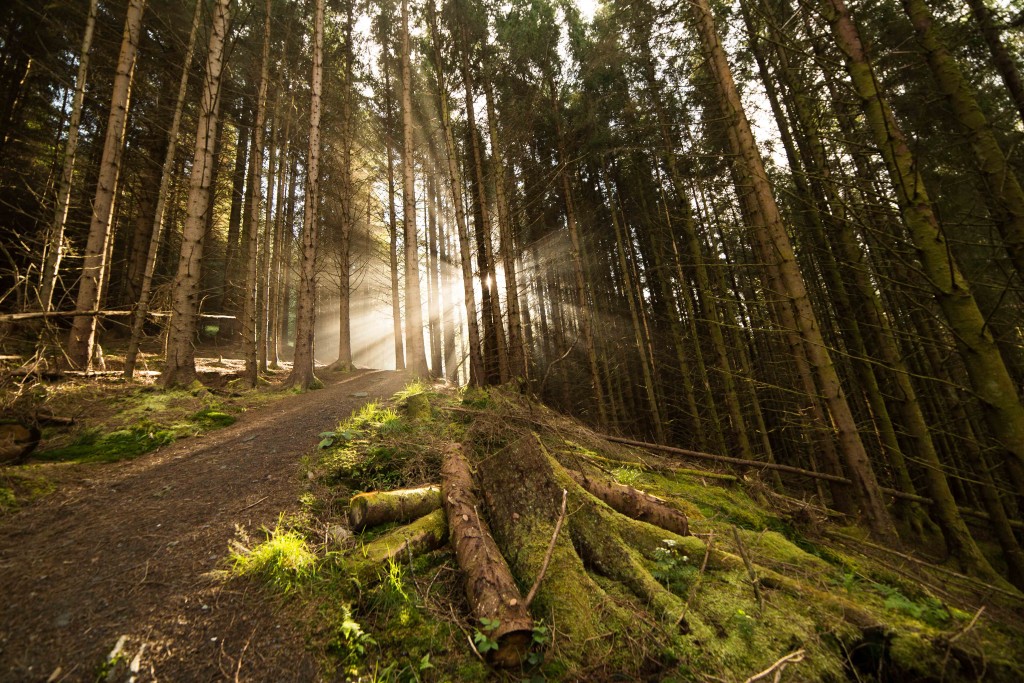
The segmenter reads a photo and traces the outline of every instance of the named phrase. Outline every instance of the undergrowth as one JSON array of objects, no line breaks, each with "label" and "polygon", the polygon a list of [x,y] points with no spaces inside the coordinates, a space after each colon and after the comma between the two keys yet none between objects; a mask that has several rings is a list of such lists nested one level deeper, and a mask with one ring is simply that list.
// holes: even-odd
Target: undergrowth
[{"label": "undergrowth", "polygon": [[[400,392],[389,402],[367,404],[331,431],[322,433],[309,490],[303,497],[305,520],[277,526],[261,544],[241,543],[231,554],[235,572],[258,580],[300,602],[307,614],[305,626],[326,678],[357,681],[479,681],[495,676],[479,656],[493,646],[493,623],[469,621],[462,577],[448,547],[416,557],[396,557],[366,574],[361,547],[395,528],[386,526],[351,537],[330,532],[343,525],[343,502],[354,492],[438,483],[442,443],[464,440],[470,422],[487,433],[480,439],[502,457],[512,457],[509,423],[528,424],[547,449],[567,462],[588,461],[622,482],[662,497],[688,513],[691,531],[702,540],[663,537],[635,557],[654,580],[687,606],[677,624],[661,623],[647,604],[596,566],[586,566],[586,575],[609,596],[608,612],[626,615],[619,633],[601,633],[585,646],[593,659],[585,663],[567,656],[566,625],[537,620],[533,648],[521,670],[498,675],[500,680],[745,680],[790,653],[804,653],[785,673],[785,680],[972,680],[982,675],[1009,682],[1023,672],[1019,625],[986,618],[974,620],[975,609],[931,589],[928,584],[899,575],[878,558],[831,543],[745,485],[688,470],[684,473],[654,470],[575,423],[501,391],[456,393],[419,385]],[[712,550],[736,557],[745,551],[756,568],[760,599],[747,568],[712,559]],[[777,574],[786,577],[799,591],[760,581]],[[853,608],[871,624],[860,624],[848,617]],[[450,408],[483,411],[477,418]],[[430,410],[412,409],[424,397]]]}]

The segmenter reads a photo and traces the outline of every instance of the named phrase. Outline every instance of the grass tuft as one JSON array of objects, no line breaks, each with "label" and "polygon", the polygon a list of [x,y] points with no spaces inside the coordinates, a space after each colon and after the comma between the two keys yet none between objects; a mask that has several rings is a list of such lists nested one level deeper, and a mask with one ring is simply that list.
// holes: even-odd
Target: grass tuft
[{"label": "grass tuft", "polygon": [[317,558],[304,537],[296,531],[284,529],[280,523],[271,532],[268,540],[249,549],[239,543],[235,543],[230,556],[235,574],[242,576],[253,576],[261,578],[274,587],[286,593],[296,588],[316,574]]}]

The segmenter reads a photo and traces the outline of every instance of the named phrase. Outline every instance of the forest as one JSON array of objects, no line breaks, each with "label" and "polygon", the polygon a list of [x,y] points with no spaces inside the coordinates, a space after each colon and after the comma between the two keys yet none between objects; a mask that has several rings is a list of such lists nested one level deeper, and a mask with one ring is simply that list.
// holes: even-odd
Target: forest
[{"label": "forest", "polygon": [[[701,525],[692,492],[665,483],[685,460],[744,488],[755,502],[840,526],[877,553],[941,566],[975,592],[958,640],[983,614],[1020,636],[1024,563],[1024,7],[1018,0],[393,0],[8,0],[0,9],[0,405],[0,490],[13,515],[36,455],[71,442],[72,422],[104,401],[195,401],[192,423],[212,429],[222,413],[273,404],[336,409],[322,433],[309,481],[346,481],[345,494],[438,485],[446,495],[389,531],[409,552],[440,553],[425,537],[448,537],[464,574],[477,649],[490,664],[537,665],[550,680],[704,679],[662,621],[699,634],[714,618],[688,610],[706,569],[673,588],[677,544],[753,589],[765,620],[762,590],[796,591],[776,565],[751,563],[739,531],[772,527],[730,518],[731,531]],[[629,622],[619,591],[644,608],[645,632],[660,645],[587,669],[588,642]],[[728,680],[792,669],[799,680],[831,679],[842,665],[801,663],[801,656],[766,647],[764,660],[713,660]],[[394,424],[344,398],[387,398],[399,385],[364,388],[367,368],[402,372]],[[424,459],[387,475],[339,456],[372,458],[401,434]],[[536,598],[567,639],[556,667],[526,650],[547,642],[525,609]],[[360,681],[365,634],[356,623],[333,673]],[[941,680],[955,648],[947,632],[942,667],[922,659],[918,680]],[[469,518],[478,495],[491,526],[493,550],[464,550],[491,533]],[[1019,648],[987,673],[1011,681],[1024,667]],[[493,554],[529,599],[512,598],[492,572]],[[187,431],[149,427],[146,450],[163,447]],[[574,577],[615,603],[614,609],[573,593]],[[965,681],[979,671],[974,654],[958,654]],[[388,680],[432,680],[426,666]],[[474,583],[500,586],[489,608]],[[74,386],[83,398],[54,401],[60,386]],[[893,681],[912,671],[887,656]],[[640,507],[631,514],[611,502],[621,494]],[[439,680],[473,678],[453,665]],[[734,613],[720,630],[746,632]],[[667,551],[651,527],[671,531]],[[258,556],[246,546],[235,568]]]}]

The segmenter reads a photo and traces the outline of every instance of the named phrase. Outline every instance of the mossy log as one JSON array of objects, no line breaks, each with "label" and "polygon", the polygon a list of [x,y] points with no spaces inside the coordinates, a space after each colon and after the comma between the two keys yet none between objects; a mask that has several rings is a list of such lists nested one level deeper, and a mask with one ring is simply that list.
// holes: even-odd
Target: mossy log
[{"label": "mossy log", "polygon": [[574,480],[590,493],[618,512],[635,520],[644,521],[682,536],[689,536],[688,521],[686,515],[669,505],[662,499],[629,486],[610,481],[605,481],[581,472],[567,470]]},{"label": "mossy log", "polygon": [[466,591],[470,608],[477,619],[498,620],[499,626],[486,635],[498,643],[498,648],[487,653],[489,661],[495,666],[508,667],[520,665],[531,643],[533,623],[516,583],[482,516],[470,468],[458,444],[450,444],[445,455],[442,470],[444,507],[448,517],[450,533],[459,566],[466,576]]},{"label": "mossy log", "polygon": [[353,563],[353,572],[363,583],[371,583],[377,579],[381,566],[388,561],[394,559],[400,561],[407,555],[417,556],[440,548],[448,540],[448,528],[444,510],[438,509],[409,524],[393,530],[370,542],[361,546],[356,552]]},{"label": "mossy log", "polygon": [[378,491],[359,494],[351,498],[348,516],[350,527],[355,531],[391,522],[408,522],[419,518],[441,508],[441,492],[437,486],[428,486],[419,488],[388,491]]}]

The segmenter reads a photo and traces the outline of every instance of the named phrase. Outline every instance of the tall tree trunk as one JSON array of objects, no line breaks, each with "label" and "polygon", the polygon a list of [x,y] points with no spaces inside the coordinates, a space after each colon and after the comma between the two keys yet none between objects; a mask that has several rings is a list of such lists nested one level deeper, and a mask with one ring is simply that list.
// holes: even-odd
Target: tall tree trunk
[{"label": "tall tree trunk", "polygon": [[139,297],[134,313],[129,344],[126,351],[123,375],[126,379],[133,379],[139,346],[152,292],[152,284],[165,221],[167,202],[170,192],[176,155],[177,141],[185,98],[187,92],[191,64],[197,38],[203,4],[202,0],[196,0],[188,43],[186,48],[174,112],[168,135],[168,143],[161,172],[154,217],[154,222],[149,241]]},{"label": "tall tree trunk", "polygon": [[387,153],[388,207],[390,251],[391,295],[396,370],[405,370],[405,348],[402,328],[398,249],[398,232],[395,202],[396,197],[393,149],[390,133],[394,130],[393,119],[393,104],[389,56],[384,56],[385,87],[385,104],[388,133],[385,137]]},{"label": "tall tree trunk", "polygon": [[323,55],[325,0],[314,0],[315,6],[314,33],[312,45],[313,60],[310,89],[311,93],[309,141],[307,164],[306,194],[303,221],[300,279],[297,302],[295,348],[292,372],[286,382],[287,386],[307,390],[320,384],[314,373],[315,356],[314,351],[316,289],[316,259],[318,240],[320,127],[323,68]]},{"label": "tall tree trunk", "polygon": [[648,345],[640,323],[638,308],[643,301],[636,301],[634,295],[637,291],[634,286],[634,280],[627,262],[625,240],[623,236],[624,229],[619,220],[615,189],[603,172],[605,188],[608,194],[608,204],[614,230],[619,264],[622,273],[624,293],[628,303],[637,349],[640,359],[644,385],[651,417],[654,424],[656,442],[664,444],[666,440],[659,402],[656,395],[653,374],[653,359],[648,352]]},{"label": "tall tree trunk", "polygon": [[426,185],[427,219],[427,246],[428,324],[431,355],[430,363],[432,376],[438,378],[443,376],[442,341],[441,324],[442,312],[441,291],[439,277],[438,244],[439,238],[438,227],[436,175],[435,169],[431,165],[431,172],[427,174]]},{"label": "tall tree trunk", "polygon": [[280,369],[281,324],[282,312],[282,277],[287,261],[284,257],[285,243],[285,224],[284,215],[286,170],[290,156],[290,142],[292,105],[286,107],[284,134],[284,144],[278,158],[274,227],[273,253],[269,275],[270,279],[268,301],[268,340],[267,349],[269,369]]},{"label": "tall tree trunk", "polygon": [[403,142],[402,164],[403,170],[403,213],[405,248],[405,291],[407,368],[417,377],[429,376],[425,354],[422,318],[422,304],[420,291],[415,197],[413,131],[411,49],[409,31],[408,0],[402,0],[402,49],[401,60],[402,82],[402,120]]},{"label": "tall tree trunk", "polygon": [[344,91],[342,95],[340,194],[340,217],[338,248],[339,266],[339,315],[338,357],[332,367],[336,371],[349,372],[353,366],[351,335],[351,280],[350,276],[351,258],[351,235],[355,223],[354,192],[352,173],[352,150],[355,136],[352,100],[355,96],[355,86],[353,82],[353,65],[354,55],[352,47],[353,3],[349,1],[346,5],[346,22],[344,32]]},{"label": "tall tree trunk", "polygon": [[68,127],[68,136],[64,151],[64,158],[59,186],[54,206],[54,216],[46,239],[40,274],[40,293],[39,298],[40,308],[44,311],[52,311],[52,300],[63,254],[65,226],[69,206],[83,104],[92,42],[97,12],[97,0],[90,0],[85,28],[79,54],[79,64]]},{"label": "tall tree trunk", "polygon": [[268,343],[270,314],[269,309],[272,252],[275,234],[274,217],[276,182],[278,175],[276,171],[279,140],[278,126],[280,111],[280,82],[277,89],[271,126],[271,133],[267,169],[267,192],[262,243],[259,253],[257,272],[256,308],[257,312],[256,318],[257,328],[256,342],[258,371],[265,374],[268,370]]},{"label": "tall tree trunk", "polygon": [[465,305],[469,362],[468,384],[479,386],[483,385],[485,378],[475,292],[473,280],[474,276],[472,264],[471,246],[462,194],[463,183],[457,160],[443,69],[443,61],[434,6],[432,0],[427,9],[430,22],[441,124],[443,131],[448,168],[448,176],[458,235]]},{"label": "tall tree trunk", "polygon": [[991,11],[984,0],[966,0],[969,6],[992,57],[993,62],[1003,81],[1012,100],[1016,107],[1022,122],[1024,122],[1024,83],[1017,63],[1002,41],[999,30],[994,21]]},{"label": "tall tree trunk", "polygon": [[1018,494],[1024,493],[1024,410],[1013,381],[967,282],[953,258],[913,155],[884,95],[880,90],[857,28],[843,0],[824,0],[825,13],[836,41],[845,57],[848,71],[866,117],[875,143],[882,152],[905,224],[938,304],[950,326],[990,431],[1006,452],[1005,459]]},{"label": "tall tree trunk", "polygon": [[967,135],[983,183],[985,202],[1020,279],[1024,279],[1024,191],[997,138],[956,60],[949,52],[940,37],[930,10],[924,0],[903,0],[903,6],[913,26],[930,68],[940,90],[949,102],[958,122]]},{"label": "tall tree trunk", "polygon": [[506,300],[508,323],[508,364],[510,379],[517,377],[528,378],[528,370],[525,347],[523,338],[516,264],[515,238],[506,190],[505,166],[495,110],[492,83],[485,79],[484,87],[488,118],[488,126],[491,148],[499,231],[500,249],[503,263],[506,291]]},{"label": "tall tree trunk", "polygon": [[897,535],[848,402],[806,291],[805,285],[741,102],[723,49],[721,45],[707,0],[694,0],[690,6],[718,89],[722,107],[731,130],[730,141],[737,159],[744,167],[760,215],[755,230],[762,232],[775,259],[783,294],[789,298],[782,306],[792,306],[798,331],[832,419],[848,475],[853,481],[862,512],[875,537],[889,543],[898,543]]},{"label": "tall tree trunk", "polygon": [[200,105],[194,157],[188,195],[187,208],[172,302],[172,313],[167,342],[167,356],[164,369],[159,380],[163,387],[187,386],[196,379],[193,340],[195,335],[207,211],[210,207],[211,187],[217,133],[224,51],[230,19],[230,0],[217,0],[214,9],[209,41],[206,71]]},{"label": "tall tree trunk", "polygon": [[249,177],[249,192],[251,200],[244,230],[246,250],[246,270],[243,305],[242,337],[242,354],[245,362],[244,381],[250,387],[255,387],[258,380],[257,326],[258,322],[257,295],[259,236],[259,219],[262,209],[263,154],[267,96],[269,77],[271,14],[271,0],[266,0],[264,7],[264,22],[260,74],[257,92],[253,128],[253,149]]},{"label": "tall tree trunk", "polygon": [[[92,208],[92,216],[76,304],[76,312],[91,312],[99,310],[101,302],[101,286],[108,266],[106,257],[110,238],[130,96],[146,0],[129,0],[122,41],[115,74],[110,109],[96,190]],[[97,316],[90,315],[75,317],[69,337],[67,356],[73,366],[87,370],[91,368]]]},{"label": "tall tree trunk", "polygon": [[[240,290],[238,283],[239,277],[239,257],[241,228],[243,219],[243,211],[246,204],[246,177],[249,148],[249,127],[238,123],[236,127],[237,132],[234,163],[232,175],[232,189],[225,249],[225,264],[222,278],[220,310],[227,313],[239,314],[238,297]],[[236,321],[232,321],[232,334],[236,334],[238,330]]]},{"label": "tall tree trunk", "polygon": [[468,146],[472,154],[472,188],[476,190],[474,199],[479,208],[478,213],[479,223],[476,227],[478,265],[481,282],[481,312],[485,328],[484,347],[484,361],[489,383],[505,383],[508,379],[508,362],[492,248],[490,211],[487,197],[480,138],[474,106],[475,90],[472,71],[468,54],[470,48],[465,27],[461,25],[462,39],[462,73],[466,99],[467,132]]}]

